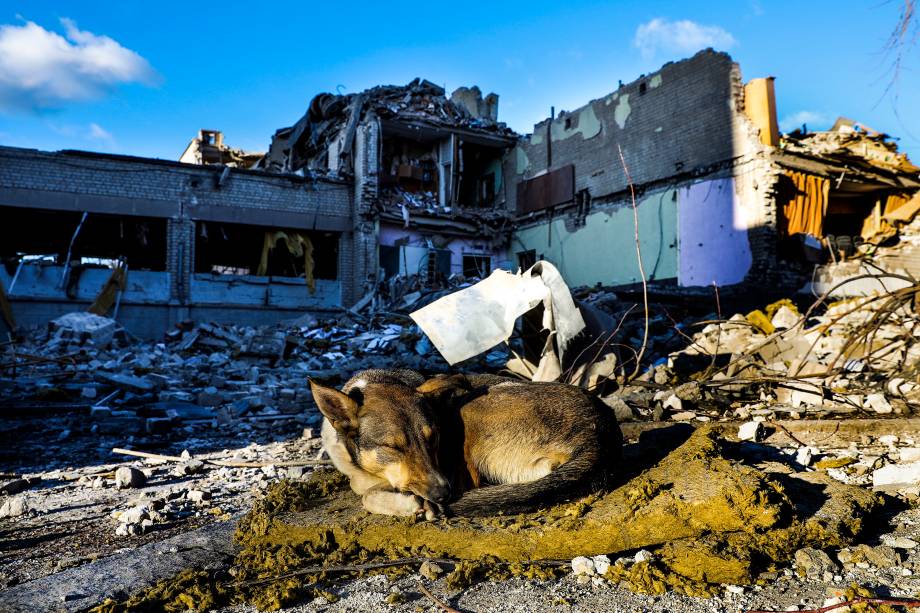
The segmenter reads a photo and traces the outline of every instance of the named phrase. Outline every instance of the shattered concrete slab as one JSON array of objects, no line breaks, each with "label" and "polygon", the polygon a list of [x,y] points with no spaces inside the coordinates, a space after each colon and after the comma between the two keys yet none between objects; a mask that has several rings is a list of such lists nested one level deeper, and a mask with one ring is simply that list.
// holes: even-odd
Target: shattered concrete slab
[{"label": "shattered concrete slab", "polygon": [[97,605],[109,598],[124,598],[129,594],[188,569],[223,567],[236,553],[237,549],[232,539],[235,520],[228,520],[117,554],[50,576],[0,591],[0,609],[9,613],[33,613],[37,611],[62,611],[73,612],[84,611]]}]

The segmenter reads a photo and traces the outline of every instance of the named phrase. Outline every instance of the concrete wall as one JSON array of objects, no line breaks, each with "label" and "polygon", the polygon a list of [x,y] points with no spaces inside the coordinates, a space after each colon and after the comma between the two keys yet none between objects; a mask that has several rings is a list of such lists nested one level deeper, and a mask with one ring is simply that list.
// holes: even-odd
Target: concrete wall
[{"label": "concrete wall", "polygon": [[[573,286],[603,284],[608,286],[641,282],[635,248],[634,218],[631,203],[621,201],[592,212],[584,218],[584,224],[576,226],[570,218],[559,217],[548,223],[541,223],[518,229],[512,236],[511,256],[520,251],[534,248],[537,259],[546,259],[558,268],[569,285]],[[673,190],[662,190],[638,200],[641,252],[647,278],[658,280],[676,279],[678,275],[677,234],[677,193]]]},{"label": "concrete wall", "polygon": [[[303,279],[268,277],[194,274],[190,284],[191,302],[184,305],[170,300],[170,272],[129,271],[126,288],[120,300],[118,320],[131,333],[143,338],[161,338],[164,332],[180,321],[187,319],[254,325],[271,323],[300,315],[306,311],[323,312],[335,310],[341,302],[341,285],[339,281],[316,279],[316,292],[311,294]],[[64,266],[43,266],[33,264],[23,266],[9,296],[17,325],[29,327],[43,324],[70,311],[87,311],[111,273],[108,269],[88,269],[81,275],[75,298],[69,298],[63,288],[59,287]],[[14,274],[0,266],[0,282],[7,290],[11,287]]]},{"label": "concrete wall", "polygon": [[341,304],[341,283],[337,280],[315,279],[315,291],[311,293],[304,279],[298,278],[274,277],[246,275],[224,275],[201,273],[195,273],[191,280],[191,303],[197,306],[210,305],[277,307],[281,308],[306,310],[331,309]]}]

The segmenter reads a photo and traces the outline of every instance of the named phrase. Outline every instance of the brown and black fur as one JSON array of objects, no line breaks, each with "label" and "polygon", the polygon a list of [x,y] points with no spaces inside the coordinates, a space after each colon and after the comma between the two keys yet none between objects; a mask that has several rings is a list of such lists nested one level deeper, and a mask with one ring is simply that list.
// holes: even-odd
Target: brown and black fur
[{"label": "brown and black fur", "polygon": [[[311,382],[318,405],[326,417],[323,432],[324,445],[338,468],[350,477],[353,489],[363,496],[364,507],[372,512],[407,515],[423,513],[430,517],[442,511],[464,516],[522,512],[570,498],[605,485],[620,457],[621,435],[611,410],[578,388],[562,384],[524,382],[491,375],[443,375],[426,381],[413,371],[366,371],[357,374],[338,392]],[[353,417],[343,420],[337,406],[346,404]]]}]

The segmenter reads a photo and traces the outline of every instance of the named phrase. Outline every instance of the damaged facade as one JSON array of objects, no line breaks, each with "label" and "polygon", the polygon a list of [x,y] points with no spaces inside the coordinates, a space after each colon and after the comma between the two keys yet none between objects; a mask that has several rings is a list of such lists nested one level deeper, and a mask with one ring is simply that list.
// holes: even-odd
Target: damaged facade
[{"label": "damaged facade", "polygon": [[343,95],[321,94],[313,99],[305,116],[296,125],[276,132],[269,151],[259,166],[269,170],[300,173],[306,176],[332,176],[353,181],[355,205],[355,240],[365,248],[354,257],[364,265],[366,289],[377,287],[384,294],[434,286],[445,286],[451,274],[482,278],[495,268],[509,266],[506,257],[507,231],[513,215],[506,208],[503,158],[517,140],[517,134],[497,121],[498,95],[483,96],[478,87],[457,89],[447,98],[443,87],[418,79],[405,86],[379,86],[358,94]]},{"label": "damaged facade", "polygon": [[0,203],[7,218],[3,278],[17,323],[39,323],[97,299],[117,262],[128,274],[109,283],[108,306],[152,334],[188,317],[252,323],[281,318],[286,313],[412,301],[419,293],[503,269],[527,268],[537,260],[552,262],[571,286],[629,286],[642,280],[637,264],[631,188],[635,190],[638,237],[647,280],[664,287],[685,288],[767,283],[798,289],[821,264],[814,280],[819,289],[855,265],[845,260],[872,251],[900,270],[920,270],[920,246],[903,239],[895,252],[884,251],[920,209],[918,171],[885,136],[842,118],[829,132],[778,134],[772,77],[743,82],[739,68],[728,55],[708,50],[665,66],[573,111],[554,114],[522,137],[498,121],[498,96],[463,86],[449,95],[438,85],[419,78],[405,86],[379,86],[356,94],[315,96],[301,120],[276,132],[264,156],[227,147],[219,131],[203,130],[188,145],[179,163],[68,151],[49,153],[13,148],[0,148]]},{"label": "damaged facade", "polygon": [[158,160],[72,151],[48,152],[2,147],[0,151],[0,203],[3,215],[0,278],[16,325],[42,324],[66,312],[85,309],[102,297],[108,281],[118,274],[105,311],[114,312],[132,333],[156,338],[177,322],[189,319],[259,323],[302,314],[305,310],[330,311],[350,299],[349,288],[339,281],[352,275],[351,252],[340,248],[352,226],[351,191],[345,182],[327,178],[314,180],[218,166],[198,166]]}]

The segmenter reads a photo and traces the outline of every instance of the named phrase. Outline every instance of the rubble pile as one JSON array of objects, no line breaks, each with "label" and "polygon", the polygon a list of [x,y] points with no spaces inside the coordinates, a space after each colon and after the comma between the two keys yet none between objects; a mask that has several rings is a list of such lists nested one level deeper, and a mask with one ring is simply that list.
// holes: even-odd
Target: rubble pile
[{"label": "rubble pile", "polygon": [[734,315],[727,320],[705,323],[701,331],[687,337],[687,347],[670,355],[643,375],[642,380],[659,391],[627,386],[618,396],[628,402],[637,402],[639,411],[678,420],[705,420],[729,416],[744,419],[782,414],[795,418],[845,414],[874,415],[908,415],[920,409],[920,316],[915,305],[920,286],[915,284],[885,293],[827,303],[823,298],[803,314],[788,300],[770,305],[764,310]]},{"label": "rubble pile", "polygon": [[881,169],[904,172],[914,174],[920,172],[920,168],[911,163],[906,153],[899,152],[897,143],[891,140],[890,135],[879,132],[851,120],[840,117],[830,130],[826,131],[804,133],[800,130],[784,135],[782,145],[785,150],[838,160],[870,164]]},{"label": "rubble pile", "polygon": [[[92,433],[130,436],[167,435],[177,427],[227,428],[236,431],[269,430],[282,423],[289,428],[317,426],[320,418],[313,405],[307,380],[312,377],[340,383],[359,370],[370,368],[410,368],[437,373],[448,368],[409,318],[394,312],[376,312],[366,303],[367,315],[349,311],[335,319],[318,320],[309,316],[274,325],[255,327],[186,322],[167,332],[162,342],[147,342],[132,338],[114,320],[87,313],[69,313],[51,322],[47,331],[39,331],[7,345],[0,368],[4,410],[25,417],[38,412],[73,412],[86,414]],[[435,297],[449,290],[406,293],[411,285],[397,292],[394,300],[411,305]],[[470,364],[471,370],[497,361],[486,356]]]}]

